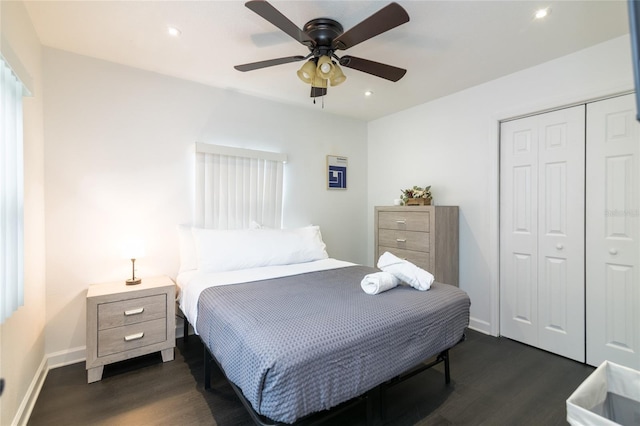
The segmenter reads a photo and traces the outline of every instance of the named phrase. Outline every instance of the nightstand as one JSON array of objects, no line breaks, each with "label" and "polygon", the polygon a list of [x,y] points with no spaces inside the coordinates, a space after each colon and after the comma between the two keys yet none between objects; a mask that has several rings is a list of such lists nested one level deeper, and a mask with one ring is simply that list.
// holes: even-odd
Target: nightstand
[{"label": "nightstand", "polygon": [[168,276],[142,278],[142,283],[137,285],[126,285],[124,279],[116,282],[90,285],[87,294],[87,349],[86,366],[88,384],[102,379],[104,365],[159,351],[161,352],[163,362],[174,360],[175,334],[175,284]]}]

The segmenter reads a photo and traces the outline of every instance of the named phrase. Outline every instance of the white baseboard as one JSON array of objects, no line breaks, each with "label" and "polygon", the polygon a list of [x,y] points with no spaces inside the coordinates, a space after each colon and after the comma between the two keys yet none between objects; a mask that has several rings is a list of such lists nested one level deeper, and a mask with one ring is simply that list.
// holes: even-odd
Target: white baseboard
[{"label": "white baseboard", "polygon": [[[180,338],[184,337],[184,319],[179,317],[178,317],[176,321],[176,338]],[[195,335],[195,333],[191,324],[189,324],[189,332],[188,330],[189,335]]]},{"label": "white baseboard", "polygon": [[491,330],[491,324],[488,322],[471,317],[470,319],[469,328],[476,331],[483,333],[483,334],[492,335]]},{"label": "white baseboard", "polygon": [[71,348],[67,350],[60,351],[46,355],[47,361],[47,365],[48,369],[52,369],[57,368],[76,363],[86,361],[86,346]]},{"label": "white baseboard", "polygon": [[183,330],[184,324],[184,319],[178,316],[176,316],[176,327],[175,334],[176,338],[179,338],[184,337],[184,328]]},{"label": "white baseboard", "polygon": [[27,424],[45,380],[48,372],[46,356],[44,357],[41,362],[32,380],[12,422],[12,426],[22,426]]}]

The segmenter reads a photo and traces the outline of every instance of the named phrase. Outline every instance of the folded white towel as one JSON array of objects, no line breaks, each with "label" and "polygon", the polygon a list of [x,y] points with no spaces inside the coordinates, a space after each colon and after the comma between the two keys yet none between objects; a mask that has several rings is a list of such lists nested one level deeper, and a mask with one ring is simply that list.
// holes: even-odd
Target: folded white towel
[{"label": "folded white towel", "polygon": [[399,284],[399,280],[395,276],[390,273],[386,272],[379,272],[375,273],[369,274],[362,279],[361,284],[362,289],[368,294],[374,295],[391,289],[395,287]]},{"label": "folded white towel", "polygon": [[434,281],[434,277],[432,274],[410,262],[399,258],[389,252],[385,252],[380,257],[377,265],[382,271],[390,273],[402,281],[405,282],[414,288],[423,291],[428,290]]}]

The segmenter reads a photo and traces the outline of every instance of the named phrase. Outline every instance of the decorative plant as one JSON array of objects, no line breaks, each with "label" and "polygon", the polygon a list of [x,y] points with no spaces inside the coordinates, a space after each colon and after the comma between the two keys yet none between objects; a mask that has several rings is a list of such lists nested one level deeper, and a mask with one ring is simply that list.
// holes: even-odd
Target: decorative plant
[{"label": "decorative plant", "polygon": [[405,204],[407,200],[411,198],[421,198],[432,199],[432,195],[430,190],[431,186],[427,186],[423,188],[417,186],[413,186],[413,188],[401,190],[402,195],[402,199]]}]

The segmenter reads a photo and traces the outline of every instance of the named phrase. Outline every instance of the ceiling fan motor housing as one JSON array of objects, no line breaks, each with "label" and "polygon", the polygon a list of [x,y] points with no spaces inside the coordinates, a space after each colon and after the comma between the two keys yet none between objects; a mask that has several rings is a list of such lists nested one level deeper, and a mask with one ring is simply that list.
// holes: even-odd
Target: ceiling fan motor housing
[{"label": "ceiling fan motor housing", "polygon": [[315,40],[315,45],[309,47],[315,58],[322,56],[332,56],[334,50],[332,46],[333,40],[339,36],[344,32],[342,25],[338,22],[329,18],[319,18],[309,21],[304,25],[303,30],[311,38]]}]

